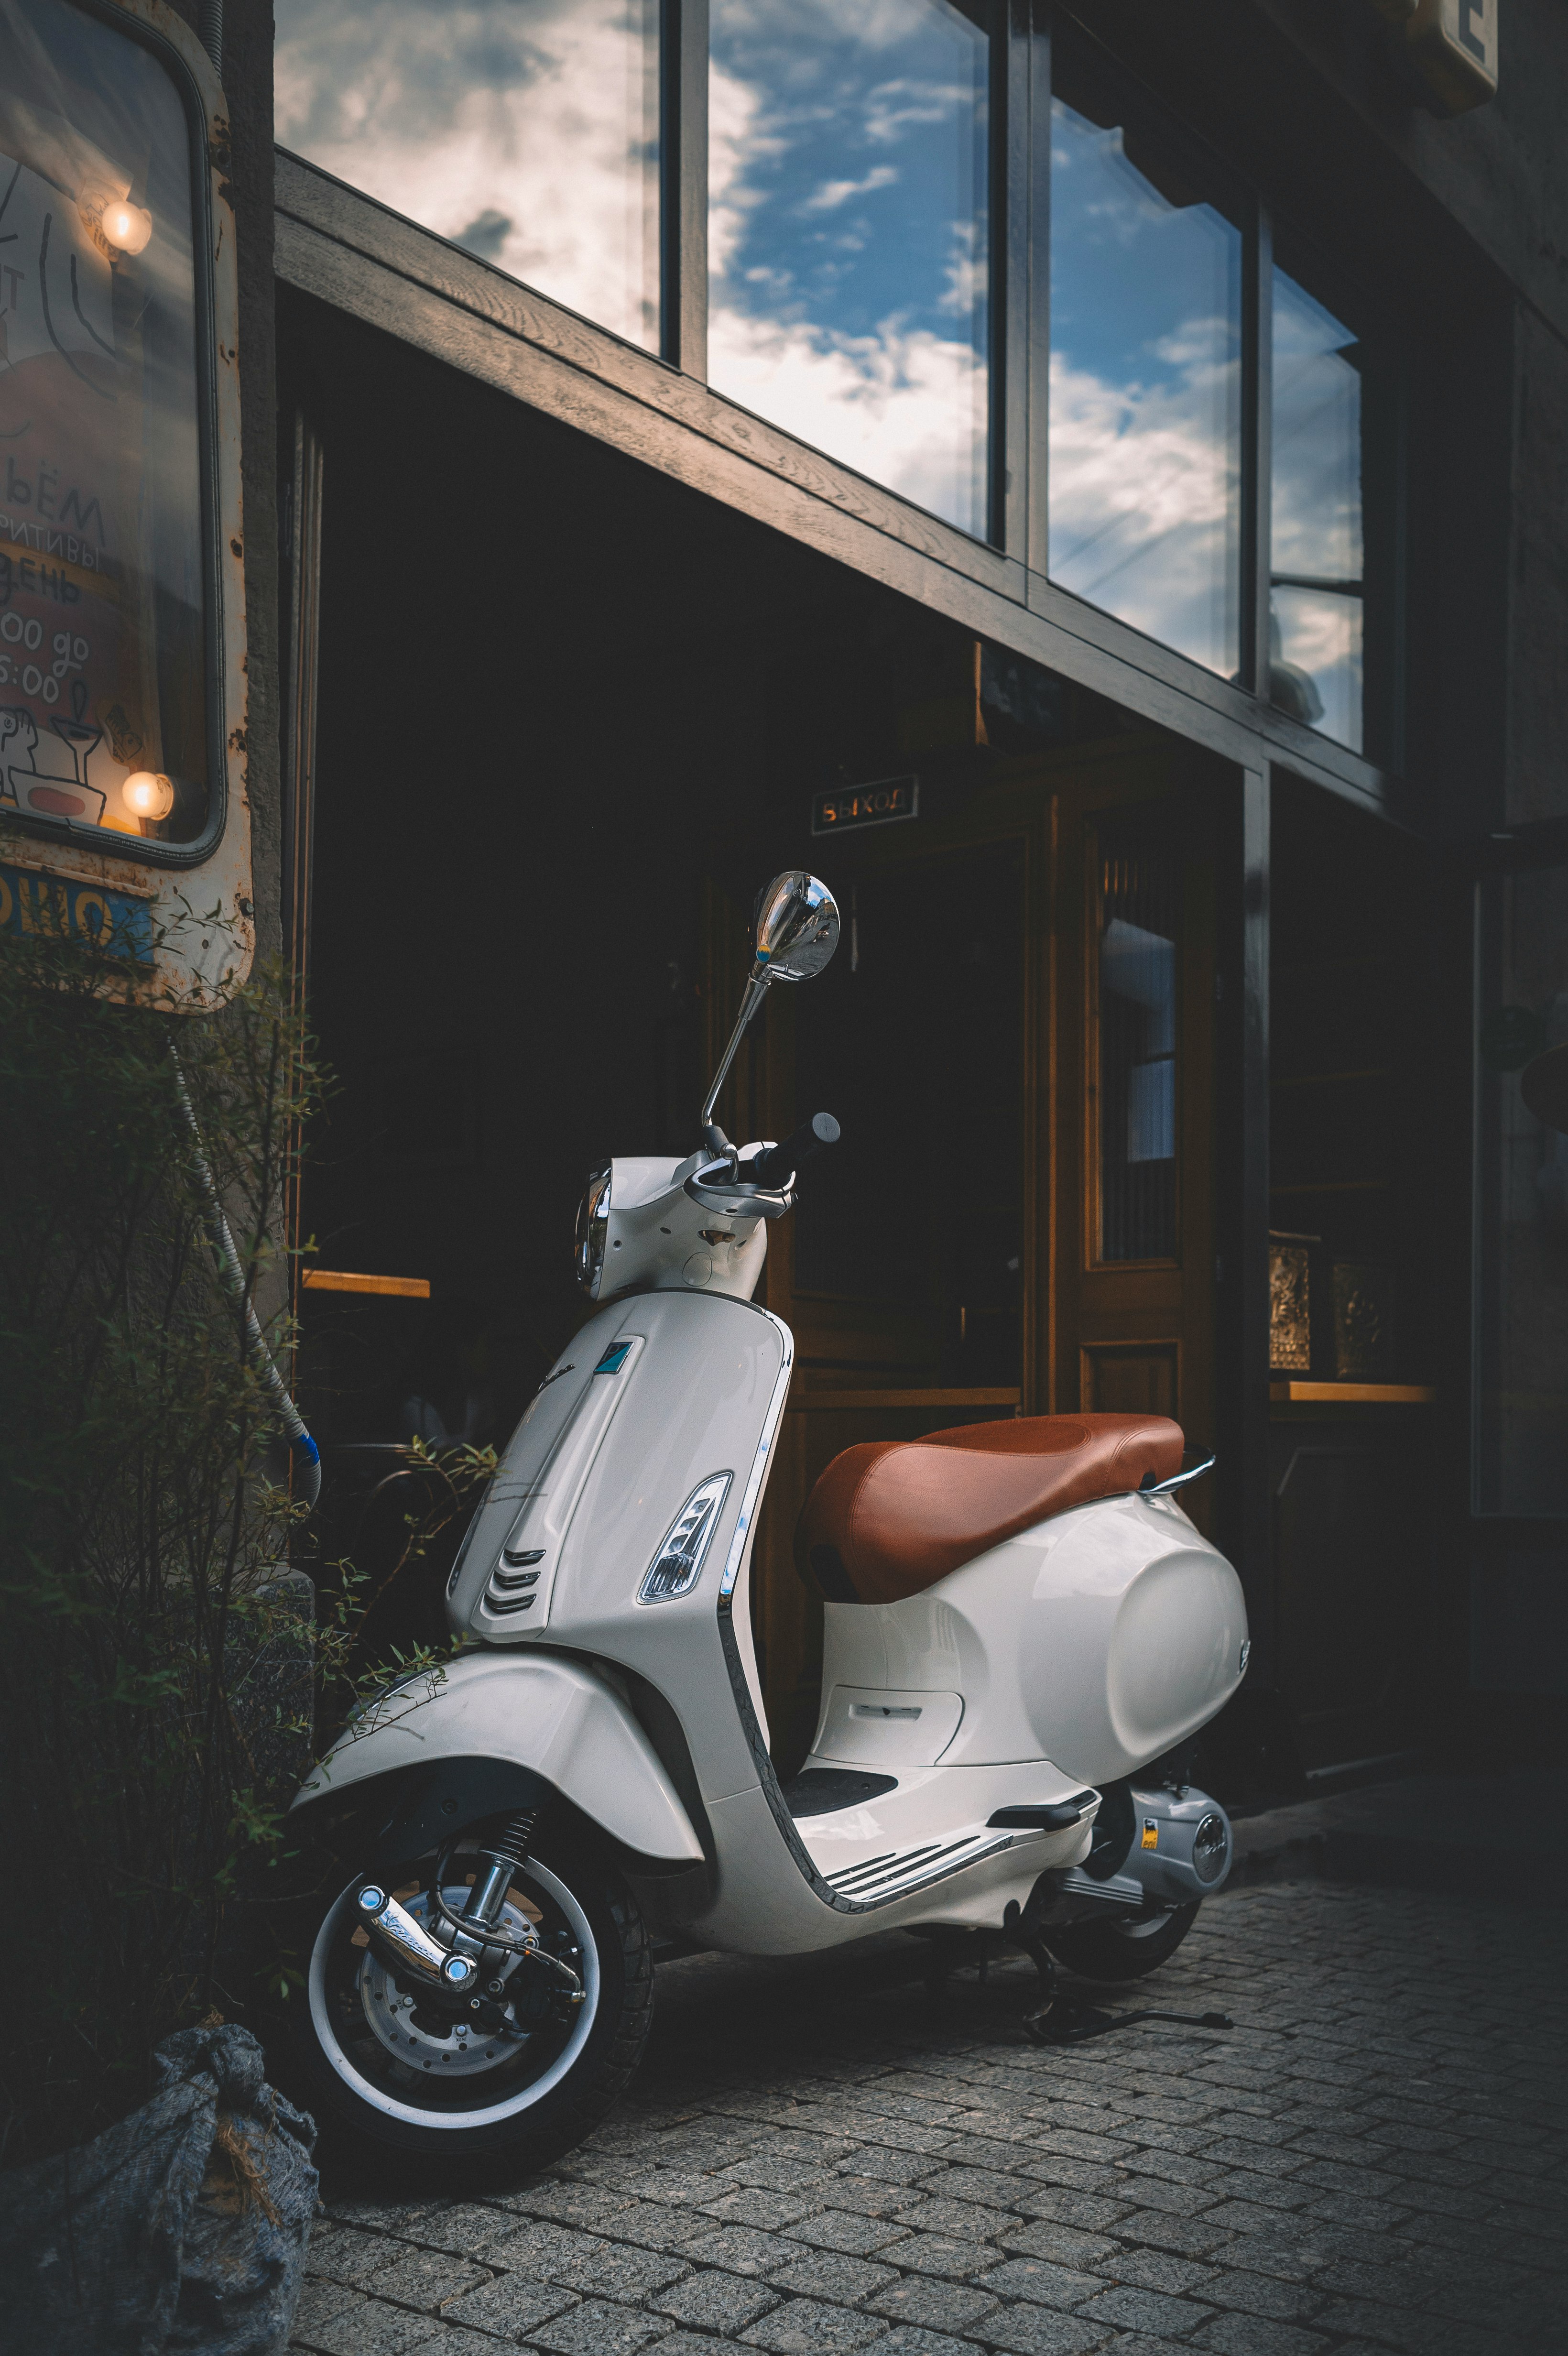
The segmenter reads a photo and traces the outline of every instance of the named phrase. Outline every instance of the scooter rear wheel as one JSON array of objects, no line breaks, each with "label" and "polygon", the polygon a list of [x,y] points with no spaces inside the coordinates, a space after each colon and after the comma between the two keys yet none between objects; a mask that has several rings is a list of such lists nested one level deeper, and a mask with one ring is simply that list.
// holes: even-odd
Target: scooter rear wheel
[{"label": "scooter rear wheel", "polygon": [[[355,1903],[362,1875],[318,1903],[304,1995],[289,2023],[295,2086],[322,2127],[324,2142],[383,2176],[430,2178],[430,2164],[475,2187],[506,2182],[581,2144],[613,2105],[635,2072],[652,2021],[652,1961],[643,1919],[620,1877],[585,1845],[542,1846],[513,1877],[499,1927],[517,1936],[532,1924],[542,1944],[577,1972],[586,1994],[581,2006],[556,1998],[541,1966],[521,1966],[517,1993],[488,2010],[505,2015],[504,2029],[493,2034],[425,2000],[417,1981],[388,1970],[368,1946]],[[430,1911],[418,1865],[409,1866],[393,1890],[420,1920]],[[443,1897],[455,1912],[469,1893],[457,1879]],[[447,1869],[455,1877],[473,1869],[472,1857]]]},{"label": "scooter rear wheel", "polygon": [[1083,1977],[1109,1984],[1139,1980],[1168,1961],[1192,1926],[1200,1901],[1152,1914],[1080,1922],[1048,1928],[1041,1933],[1050,1950],[1067,1967]]}]

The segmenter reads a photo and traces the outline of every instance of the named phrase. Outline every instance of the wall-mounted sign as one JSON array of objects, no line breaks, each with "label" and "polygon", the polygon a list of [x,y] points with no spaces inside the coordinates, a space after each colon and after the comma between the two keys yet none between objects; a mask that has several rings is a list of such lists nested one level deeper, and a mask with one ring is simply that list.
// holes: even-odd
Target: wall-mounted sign
[{"label": "wall-mounted sign", "polygon": [[[161,978],[198,1000],[249,963],[251,942],[234,246],[223,97],[197,38],[160,0],[0,0],[0,837],[38,890],[115,895],[141,906]],[[219,919],[189,920],[197,905]]]},{"label": "wall-mounted sign", "polygon": [[1452,114],[1467,111],[1488,101],[1497,92],[1499,74],[1499,0],[1418,0],[1406,34],[1420,70],[1442,105]]},{"label": "wall-mounted sign", "polygon": [[912,819],[918,815],[919,777],[912,774],[831,790],[815,796],[812,807],[811,833],[815,836],[833,835],[866,826]]},{"label": "wall-mounted sign", "polygon": [[1377,11],[1403,32],[1413,62],[1441,112],[1454,115],[1490,101],[1498,90],[1499,0],[1372,0]]}]

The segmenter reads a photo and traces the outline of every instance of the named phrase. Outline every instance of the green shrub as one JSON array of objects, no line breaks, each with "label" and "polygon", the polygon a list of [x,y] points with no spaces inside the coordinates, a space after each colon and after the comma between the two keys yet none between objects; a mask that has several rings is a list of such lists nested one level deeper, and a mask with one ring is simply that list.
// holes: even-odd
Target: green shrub
[{"label": "green shrub", "polygon": [[291,1340],[282,1214],[322,1074],[281,971],[259,972],[214,1016],[109,1002],[99,992],[116,969],[80,944],[6,938],[0,946],[0,1607],[6,1678],[0,1720],[9,1889],[4,1955],[5,2163],[78,2141],[141,2099],[152,2044],[214,2005],[233,2006],[235,1901],[277,1847],[287,1779],[309,1738],[311,1631],[295,1591],[277,1582],[294,1518],[274,1408],[217,1273],[170,1043],[177,1049],[241,1263],[245,1291],[283,1365]]}]

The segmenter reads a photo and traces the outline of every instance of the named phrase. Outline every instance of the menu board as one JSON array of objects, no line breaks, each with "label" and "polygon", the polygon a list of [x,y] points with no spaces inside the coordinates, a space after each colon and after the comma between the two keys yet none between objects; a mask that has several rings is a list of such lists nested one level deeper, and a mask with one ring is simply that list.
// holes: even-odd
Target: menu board
[{"label": "menu board", "polygon": [[201,833],[208,814],[207,647],[190,128],[181,99],[162,62],[137,41],[68,0],[0,0],[0,48],[7,61],[0,93],[0,820],[12,816],[95,832],[188,842]]}]

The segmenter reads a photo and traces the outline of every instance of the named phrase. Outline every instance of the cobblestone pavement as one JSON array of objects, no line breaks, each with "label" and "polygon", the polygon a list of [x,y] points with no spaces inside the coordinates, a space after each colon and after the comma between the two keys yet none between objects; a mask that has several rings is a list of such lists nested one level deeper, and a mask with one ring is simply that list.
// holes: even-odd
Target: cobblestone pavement
[{"label": "cobblestone pavement", "polygon": [[326,2356],[490,2356],[517,2344],[554,2356],[711,2356],[739,2349],[777,2356],[1068,2356],[1206,2350],[1230,2356],[1501,2356],[1568,2348],[1568,2186],[1563,1990],[1568,1916],[1405,1890],[1303,1883],[1262,1886],[1210,1904],[1173,1963],[1115,2003],[1232,2014],[1230,2033],[1144,2024],[1067,2051],[1032,2048],[1019,2027],[1033,1976],[1012,1964],[929,1994],[915,1943],[901,1938],[787,1965],[694,1958],[661,1969],[659,2021],[633,2102],[549,2175],[490,2200],[332,2198],[314,2240],[293,2346]]}]

